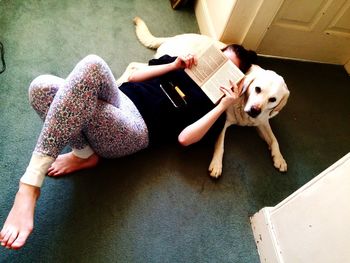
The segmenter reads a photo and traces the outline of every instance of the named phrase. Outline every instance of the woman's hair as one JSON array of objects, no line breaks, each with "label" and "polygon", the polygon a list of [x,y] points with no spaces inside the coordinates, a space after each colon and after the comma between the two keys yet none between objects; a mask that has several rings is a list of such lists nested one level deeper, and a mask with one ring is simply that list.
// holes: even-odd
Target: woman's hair
[{"label": "woman's hair", "polygon": [[242,72],[245,73],[248,71],[252,64],[255,64],[257,59],[257,53],[251,50],[249,50],[245,49],[242,45],[235,44],[231,44],[222,49],[222,51],[229,50],[233,51],[239,59],[240,61],[240,65],[239,67]]}]

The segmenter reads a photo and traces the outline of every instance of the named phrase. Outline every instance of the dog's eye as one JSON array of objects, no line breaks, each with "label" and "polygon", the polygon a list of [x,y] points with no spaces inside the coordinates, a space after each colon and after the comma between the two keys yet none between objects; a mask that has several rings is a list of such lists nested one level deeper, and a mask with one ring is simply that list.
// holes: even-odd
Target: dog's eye
[{"label": "dog's eye", "polygon": [[268,101],[271,102],[271,103],[276,101],[276,98],[275,97],[271,97],[271,99],[270,97]]},{"label": "dog's eye", "polygon": [[257,92],[259,94],[261,92],[261,88],[259,87],[255,87],[256,94]]}]

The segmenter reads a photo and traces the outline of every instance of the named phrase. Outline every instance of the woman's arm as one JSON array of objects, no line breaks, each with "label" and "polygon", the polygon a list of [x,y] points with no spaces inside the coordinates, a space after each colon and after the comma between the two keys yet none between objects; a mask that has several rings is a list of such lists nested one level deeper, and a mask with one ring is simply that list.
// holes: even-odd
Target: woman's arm
[{"label": "woman's arm", "polygon": [[192,124],[188,126],[179,134],[178,139],[179,143],[184,146],[188,146],[201,140],[211,127],[226,109],[235,102],[240,95],[241,91],[241,87],[239,87],[235,84],[231,82],[233,89],[233,91],[231,87],[229,88],[221,87],[221,90],[226,94],[221,100],[218,105],[201,118]]},{"label": "woman's arm", "polygon": [[193,66],[192,65],[196,64],[196,58],[192,55],[188,55],[183,57],[181,56],[177,57],[173,62],[167,64],[157,65],[152,65],[140,68],[132,72],[128,78],[129,83],[130,82],[139,82],[147,80],[156,77],[161,76],[171,71],[183,68],[190,68]]}]

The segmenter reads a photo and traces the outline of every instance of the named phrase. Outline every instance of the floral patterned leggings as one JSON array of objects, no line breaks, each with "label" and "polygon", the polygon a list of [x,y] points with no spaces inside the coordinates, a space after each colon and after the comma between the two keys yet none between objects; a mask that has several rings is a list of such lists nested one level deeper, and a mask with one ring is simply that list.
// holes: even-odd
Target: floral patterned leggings
[{"label": "floral patterned leggings", "polygon": [[35,148],[34,152],[56,158],[66,145],[70,145],[74,149],[83,149],[88,146],[101,157],[108,158],[113,158],[131,154],[148,146],[148,131],[145,123],[133,102],[116,86],[116,82],[111,71],[106,63],[96,55],[89,55],[79,62],[67,78],[63,79],[50,75],[42,75],[33,80],[29,89],[29,98],[32,106],[43,120],[44,124]]}]

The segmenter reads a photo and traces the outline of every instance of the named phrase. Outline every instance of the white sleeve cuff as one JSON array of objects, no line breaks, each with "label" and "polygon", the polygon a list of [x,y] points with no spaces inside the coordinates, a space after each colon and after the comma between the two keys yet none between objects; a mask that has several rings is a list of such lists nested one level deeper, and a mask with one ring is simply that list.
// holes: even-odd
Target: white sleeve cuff
[{"label": "white sleeve cuff", "polygon": [[41,187],[48,169],[54,161],[55,159],[46,155],[41,155],[37,153],[33,153],[32,157],[24,175],[21,177],[20,181],[23,183],[34,186],[39,187]]},{"label": "white sleeve cuff", "polygon": [[89,158],[93,153],[94,155],[94,152],[90,146],[86,146],[82,149],[80,149],[72,148],[72,153],[77,157],[82,158],[80,159],[85,159]]}]

